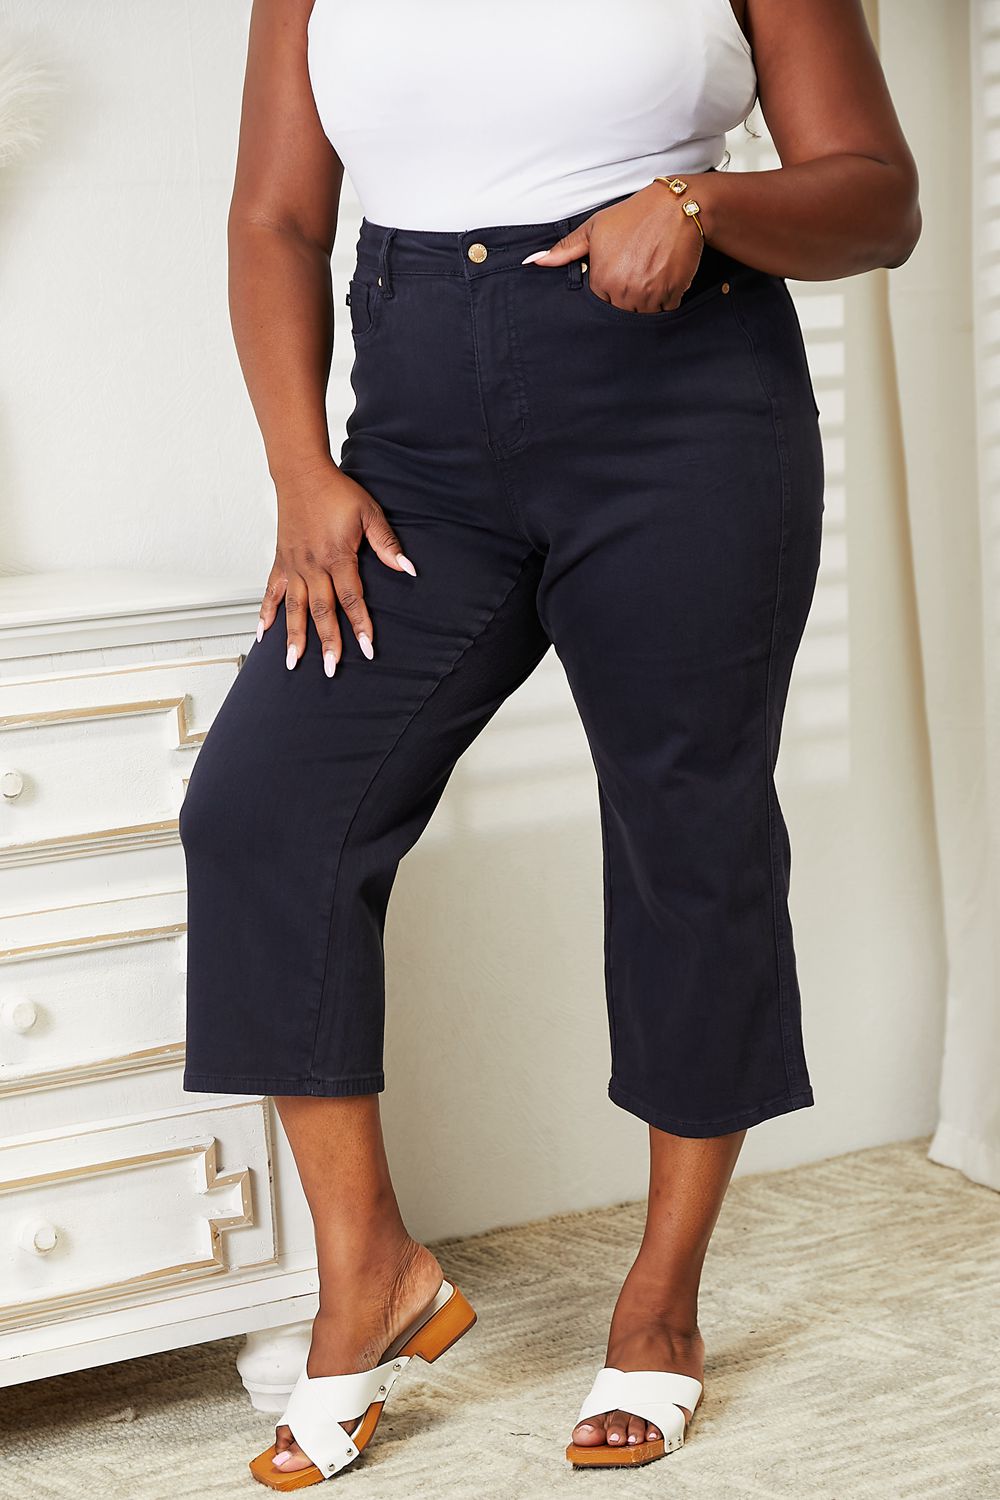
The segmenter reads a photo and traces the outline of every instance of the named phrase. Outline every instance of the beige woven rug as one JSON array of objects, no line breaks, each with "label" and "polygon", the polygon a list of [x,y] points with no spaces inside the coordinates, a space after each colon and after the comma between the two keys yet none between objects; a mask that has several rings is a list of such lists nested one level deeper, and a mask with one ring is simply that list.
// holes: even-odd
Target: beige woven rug
[{"label": "beige woven rug", "polygon": [[[727,1199],[706,1267],[700,1316],[708,1350],[705,1395],[684,1448],[651,1466],[630,1471],[573,1471],[562,1455],[575,1413],[603,1356],[608,1314],[640,1235],[641,1204],[570,1215],[437,1247],[440,1258],[480,1311],[477,1327],[434,1367],[416,1363],[388,1406],[373,1447],[357,1465],[326,1484],[360,1500],[549,1500],[553,1497],[670,1496],[672,1500],[946,1500],[998,1500],[1000,1484],[1000,1196],[926,1160],[925,1141],[861,1152],[782,1172],[736,1180]],[[196,1500],[264,1495],[246,1471],[246,1460],[271,1440],[273,1420],[252,1411],[235,1371],[236,1338],[0,1391],[4,1435],[0,1495],[35,1500]]]}]

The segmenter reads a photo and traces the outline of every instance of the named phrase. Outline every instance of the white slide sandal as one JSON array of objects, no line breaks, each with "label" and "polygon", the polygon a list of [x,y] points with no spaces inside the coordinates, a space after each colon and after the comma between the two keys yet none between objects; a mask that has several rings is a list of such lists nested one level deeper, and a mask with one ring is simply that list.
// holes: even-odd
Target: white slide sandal
[{"label": "white slide sandal", "polygon": [[[287,1425],[301,1450],[311,1461],[310,1466],[286,1473],[272,1465],[277,1445],[273,1444],[248,1465],[254,1478],[273,1489],[287,1491],[316,1484],[340,1472],[357,1458],[373,1437],[387,1396],[410,1359],[417,1355],[430,1363],[451,1347],[476,1322],[476,1314],[462,1293],[445,1279],[431,1302],[390,1345],[375,1368],[360,1373],[310,1377],[304,1366],[277,1426]],[[350,1433],[340,1424],[358,1419]]]},{"label": "white slide sandal", "polygon": [[565,1454],[576,1467],[599,1466],[626,1466],[647,1463],[681,1447],[685,1437],[686,1419],[682,1407],[694,1414],[703,1390],[702,1384],[694,1378],[677,1373],[649,1370],[627,1372],[613,1367],[603,1367],[598,1372],[591,1389],[581,1407],[575,1426],[617,1410],[637,1416],[661,1433],[662,1437],[652,1442],[582,1445],[570,1443]]}]

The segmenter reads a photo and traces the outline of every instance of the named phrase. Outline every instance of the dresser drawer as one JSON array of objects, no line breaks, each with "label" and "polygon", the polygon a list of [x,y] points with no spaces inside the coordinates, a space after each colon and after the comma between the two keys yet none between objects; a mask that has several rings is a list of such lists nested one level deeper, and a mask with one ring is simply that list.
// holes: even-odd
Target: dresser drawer
[{"label": "dresser drawer", "polygon": [[184,1030],[185,892],[175,892],[0,918],[0,1097],[166,1066],[182,1060]]},{"label": "dresser drawer", "polygon": [[251,1100],[223,1106],[172,1112],[158,1118],[84,1130],[71,1134],[11,1144],[0,1150],[0,1327],[51,1319],[92,1308],[162,1298],[169,1289],[222,1280],[274,1262],[276,1249],[271,1189],[267,1102]]},{"label": "dresser drawer", "polygon": [[34,679],[13,679],[0,684],[0,866],[127,849],[177,840],[177,813],[195,751],[240,668],[240,656],[151,663]]}]

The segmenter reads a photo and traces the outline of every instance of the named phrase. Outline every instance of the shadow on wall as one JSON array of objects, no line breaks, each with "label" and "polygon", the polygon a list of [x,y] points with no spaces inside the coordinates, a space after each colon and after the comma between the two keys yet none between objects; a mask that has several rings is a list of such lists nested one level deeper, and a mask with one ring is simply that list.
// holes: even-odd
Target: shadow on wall
[{"label": "shadow on wall", "polygon": [[985,598],[1000,600],[1000,86],[1000,8],[984,8],[983,25],[984,59],[993,58],[993,69],[983,60],[984,107],[988,107],[989,128],[983,133],[981,147],[985,172],[980,191],[982,202],[989,205],[988,228],[978,247],[976,271],[985,294],[991,297],[991,336],[978,351],[978,360],[990,399],[980,401],[983,494]]},{"label": "shadow on wall", "polygon": [[826,475],[822,554],[814,601],[797,660],[788,704],[777,778],[779,790],[783,784],[847,783],[850,771],[849,712],[849,650],[845,404],[846,336],[846,301],[844,293],[821,284],[790,284],[805,339],[816,398],[820,410]]}]

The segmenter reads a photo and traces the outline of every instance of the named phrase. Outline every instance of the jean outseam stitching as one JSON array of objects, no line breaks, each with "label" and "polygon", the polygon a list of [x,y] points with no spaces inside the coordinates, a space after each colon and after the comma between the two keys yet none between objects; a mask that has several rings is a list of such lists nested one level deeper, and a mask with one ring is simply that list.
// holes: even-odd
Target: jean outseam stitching
[{"label": "jean outseam stitching", "polygon": [[784,437],[774,398],[764,378],[755,341],[739,309],[737,298],[733,294],[732,301],[734,317],[747,343],[761,389],[770,410],[781,484],[778,557],[775,575],[775,594],[768,651],[763,722],[765,788],[768,834],[769,869],[778,994],[779,1028],[787,1089],[792,1088],[788,1054],[787,1021],[787,1000],[782,959],[783,947],[779,930],[777,889],[775,874],[775,833],[769,735],[773,686],[773,659],[777,632],[786,540],[786,517],[788,478]]},{"label": "jean outseam stitching", "polygon": [[522,561],[517,573],[509,588],[472,639],[463,647],[451,665],[434,683],[427,694],[413,710],[374,769],[358,801],[342,839],[330,898],[324,966],[319,988],[316,1020],[308,1070],[310,1080],[316,1082],[315,1063],[321,1020],[324,1012],[323,999],[329,972],[331,941],[336,910],[338,889],[345,851],[355,824],[380,774],[408,730],[445,681],[452,676],[471,649],[475,646],[497,618],[515,592],[528,567],[531,557],[530,552]]},{"label": "jean outseam stitching", "polygon": [[607,800],[605,792],[598,778],[598,800],[602,839],[602,851],[606,880],[606,984],[608,1008],[612,1075],[616,1069],[617,1041],[616,1008],[613,957],[613,894],[613,878],[607,812]]}]

